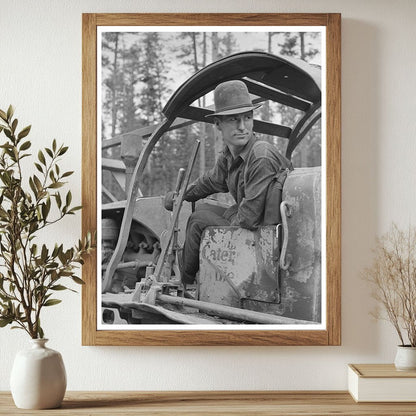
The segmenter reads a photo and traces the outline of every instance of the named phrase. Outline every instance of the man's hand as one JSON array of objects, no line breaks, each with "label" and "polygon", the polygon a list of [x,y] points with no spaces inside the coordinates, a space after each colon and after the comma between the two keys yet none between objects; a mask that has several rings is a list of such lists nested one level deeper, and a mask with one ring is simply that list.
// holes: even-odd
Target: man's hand
[{"label": "man's hand", "polygon": [[175,193],[172,191],[168,191],[170,192],[167,192],[164,198],[164,205],[165,209],[169,211],[173,211],[174,199]]},{"label": "man's hand", "polygon": [[[224,218],[231,223],[236,219],[238,211],[238,205],[236,204],[234,204],[225,211],[223,215]],[[230,224],[233,225],[237,225],[235,224]]]}]

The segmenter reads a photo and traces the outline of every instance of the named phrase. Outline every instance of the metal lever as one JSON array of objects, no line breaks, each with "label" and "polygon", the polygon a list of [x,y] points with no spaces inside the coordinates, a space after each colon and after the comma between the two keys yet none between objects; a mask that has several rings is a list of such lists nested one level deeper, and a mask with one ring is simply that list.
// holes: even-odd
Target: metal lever
[{"label": "metal lever", "polygon": [[286,257],[289,238],[288,225],[287,218],[291,216],[291,212],[289,203],[287,201],[283,201],[280,206],[280,210],[281,214],[283,229],[283,238],[282,249],[280,257],[279,264],[281,269],[287,271],[291,263],[289,259],[286,263]]},{"label": "metal lever", "polygon": [[154,275],[156,281],[159,281],[161,274],[162,268],[165,262],[175,230],[179,215],[187,188],[189,183],[193,167],[195,163],[200,144],[200,140],[197,140],[194,145],[191,157],[188,164],[185,177],[178,195],[175,199],[174,209],[172,214],[171,223],[167,233],[167,237],[166,246],[162,250],[160,255],[156,266]]},{"label": "metal lever", "polygon": [[185,168],[180,168],[178,172],[178,174],[175,189],[175,198],[179,193],[184,177],[185,177],[185,172],[186,172]]},{"label": "metal lever", "polygon": [[138,161],[132,175],[127,194],[127,198],[122,221],[120,228],[119,236],[116,247],[105,272],[102,282],[102,294],[110,290],[114,274],[118,265],[121,261],[124,251],[126,247],[132,223],[136,199],[139,193],[139,182],[145,167],[148,158],[155,145],[160,138],[169,128],[174,120],[168,118],[161,123],[149,138],[146,145],[141,153]]}]

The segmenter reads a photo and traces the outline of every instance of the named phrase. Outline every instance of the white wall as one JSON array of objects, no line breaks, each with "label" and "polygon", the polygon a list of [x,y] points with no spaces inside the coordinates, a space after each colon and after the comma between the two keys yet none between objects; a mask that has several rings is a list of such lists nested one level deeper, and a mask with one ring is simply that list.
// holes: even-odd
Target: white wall
[{"label": "white wall", "polygon": [[[375,236],[385,231],[393,220],[403,226],[416,220],[415,165],[416,143],[416,88],[415,73],[416,65],[415,30],[416,4],[413,0],[241,0],[181,1],[159,0],[65,0],[0,0],[0,109],[13,103],[22,124],[33,124],[31,137],[35,149],[49,144],[54,137],[70,146],[69,156],[63,164],[77,171],[70,184],[76,199],[80,201],[81,164],[81,12],[342,12],[342,347],[81,347],[81,300],[79,295],[65,294],[63,303],[46,311],[44,321],[51,347],[60,351],[66,364],[69,390],[168,390],[346,389],[346,364],[352,362],[392,362],[397,340],[389,324],[374,321],[368,314],[373,305],[368,287],[359,279],[359,272],[369,261]],[[26,347],[28,337],[23,333],[6,329],[0,330],[0,390],[6,390],[15,351]],[[53,242],[57,239],[69,244],[80,235],[80,215],[48,236]]]}]

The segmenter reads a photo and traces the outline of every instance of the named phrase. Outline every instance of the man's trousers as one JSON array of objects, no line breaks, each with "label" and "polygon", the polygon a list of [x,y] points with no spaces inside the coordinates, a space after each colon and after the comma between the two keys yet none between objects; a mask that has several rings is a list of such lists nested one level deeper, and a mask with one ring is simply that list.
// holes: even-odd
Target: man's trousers
[{"label": "man's trousers", "polygon": [[196,275],[199,269],[199,254],[201,238],[202,234],[206,227],[211,226],[226,226],[230,225],[230,221],[223,216],[226,214],[226,209],[222,207],[213,205],[206,203],[208,204],[202,204],[196,208],[195,212],[192,213],[188,220],[186,231],[186,237],[183,249],[182,257],[183,264],[181,273],[183,283],[193,283]]}]

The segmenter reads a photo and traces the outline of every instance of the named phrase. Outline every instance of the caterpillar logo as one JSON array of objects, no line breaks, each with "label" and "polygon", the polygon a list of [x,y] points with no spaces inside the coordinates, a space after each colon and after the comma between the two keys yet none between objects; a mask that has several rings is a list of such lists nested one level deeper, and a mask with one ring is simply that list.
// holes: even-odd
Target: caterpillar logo
[{"label": "caterpillar logo", "polygon": [[217,248],[216,250],[212,250],[208,253],[209,257],[212,261],[219,262],[228,262],[232,264],[233,265],[235,264],[236,252],[235,248],[233,249],[225,249]]}]

